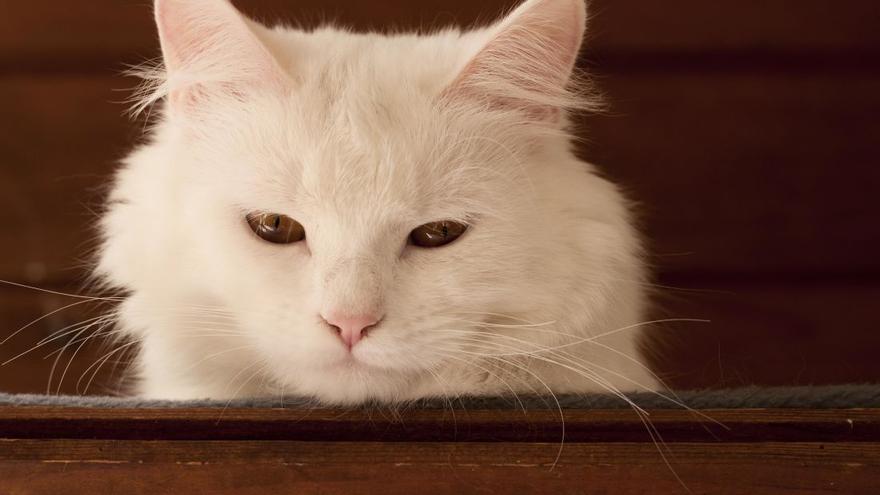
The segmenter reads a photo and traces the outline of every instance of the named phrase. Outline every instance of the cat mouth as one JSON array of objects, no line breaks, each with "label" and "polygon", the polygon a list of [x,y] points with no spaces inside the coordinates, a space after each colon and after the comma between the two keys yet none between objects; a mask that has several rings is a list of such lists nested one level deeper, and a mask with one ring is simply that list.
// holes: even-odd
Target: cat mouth
[{"label": "cat mouth", "polygon": [[338,372],[343,371],[352,371],[363,372],[371,370],[376,370],[378,369],[361,358],[358,358],[356,353],[346,352],[344,356],[334,360],[326,365],[325,368],[329,370]]}]

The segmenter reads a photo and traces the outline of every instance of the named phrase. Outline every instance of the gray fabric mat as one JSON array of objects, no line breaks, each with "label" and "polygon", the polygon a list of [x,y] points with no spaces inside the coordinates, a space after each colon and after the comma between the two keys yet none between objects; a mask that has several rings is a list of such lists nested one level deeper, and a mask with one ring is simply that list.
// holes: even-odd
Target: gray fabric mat
[{"label": "gray fabric mat", "polygon": [[[676,392],[677,401],[696,409],[732,408],[880,408],[880,385],[847,385],[780,387],[748,387],[733,389]],[[123,408],[181,408],[204,407],[263,408],[314,408],[319,406],[318,402],[307,398],[284,397],[224,400],[161,401],[132,398],[81,396],[57,396],[0,394],[0,406],[45,406],[68,407]],[[509,409],[513,408],[542,409],[557,409],[557,403],[550,397],[523,396],[518,399],[510,397],[466,397],[450,401],[438,400],[425,400],[402,405],[403,408]],[[585,395],[568,395],[558,397],[559,406],[568,409],[614,409],[631,407],[624,400],[608,394],[589,394]],[[676,409],[681,407],[672,400],[649,393],[636,393],[627,395],[635,403],[644,408]],[[377,403],[363,407],[381,407]]]}]

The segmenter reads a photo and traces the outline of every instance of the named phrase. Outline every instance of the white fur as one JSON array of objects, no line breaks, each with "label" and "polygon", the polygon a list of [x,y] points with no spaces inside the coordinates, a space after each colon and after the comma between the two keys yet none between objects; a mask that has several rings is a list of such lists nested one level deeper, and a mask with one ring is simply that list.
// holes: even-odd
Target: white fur
[{"label": "white fur", "polygon": [[[109,285],[129,291],[119,323],[139,345],[139,394],[159,398],[227,397],[284,393],[310,395],[330,404],[478,394],[654,389],[657,382],[639,362],[635,327],[593,340],[588,339],[640,323],[644,304],[641,249],[619,190],[572,155],[564,112],[589,105],[567,84],[582,34],[585,11],[583,0],[529,0],[497,25],[466,32],[452,29],[429,35],[356,34],[331,27],[310,31],[281,27],[270,29],[240,17],[226,0],[157,0],[157,13],[168,75],[156,75],[145,104],[169,96],[147,143],[130,155],[120,171],[103,224],[104,242],[97,272]],[[318,315],[325,308],[383,312],[386,318],[350,353]],[[282,213],[300,221],[307,230],[306,242],[281,246],[260,241],[248,228],[243,216],[254,211]],[[406,245],[409,232],[421,224],[446,219],[468,222],[471,228],[455,243],[433,250]]]}]

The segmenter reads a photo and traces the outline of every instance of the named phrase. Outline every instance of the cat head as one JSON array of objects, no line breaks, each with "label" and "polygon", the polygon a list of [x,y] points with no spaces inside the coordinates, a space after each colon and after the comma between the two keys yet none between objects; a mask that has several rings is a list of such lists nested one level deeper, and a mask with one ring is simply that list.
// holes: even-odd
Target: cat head
[{"label": "cat head", "polygon": [[166,100],[149,142],[127,158],[103,224],[105,242],[98,271],[114,285],[131,291],[126,325],[146,339],[148,368],[176,358],[148,348],[153,338],[173,339],[204,330],[208,349],[229,347],[228,362],[252,364],[265,379],[294,391],[340,402],[407,396],[407,388],[463,361],[499,328],[515,338],[541,345],[553,340],[546,334],[517,329],[520,323],[583,321],[602,313],[606,291],[581,294],[585,281],[599,285],[635,249],[620,196],[570,155],[565,112],[590,104],[572,89],[571,78],[584,30],[586,8],[582,0],[530,0],[490,27],[466,32],[448,30],[428,35],[355,34],[329,27],[311,31],[265,27],[241,16],[227,0],[156,0],[156,16],[164,58],[164,72],[154,75],[144,102]]}]

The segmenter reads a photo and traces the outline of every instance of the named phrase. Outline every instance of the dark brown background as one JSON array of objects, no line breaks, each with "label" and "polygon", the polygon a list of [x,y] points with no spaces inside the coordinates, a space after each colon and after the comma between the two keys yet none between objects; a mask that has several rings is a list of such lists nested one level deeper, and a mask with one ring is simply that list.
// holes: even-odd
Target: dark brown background
[{"label": "dark brown background", "polygon": [[[592,23],[582,65],[593,73],[613,106],[609,115],[586,117],[582,122],[583,153],[640,200],[644,227],[650,239],[658,283],[659,316],[711,319],[711,324],[671,324],[653,329],[656,367],[677,387],[877,381],[880,376],[880,342],[875,323],[880,281],[875,197],[880,193],[880,9],[873,0],[716,0],[595,0],[592,4]],[[137,63],[158,54],[148,0],[98,0],[79,2],[8,0],[0,11],[0,279],[64,290],[79,290],[82,259],[90,247],[91,226],[110,170],[137,137],[143,124],[124,118],[126,90],[137,82],[119,75],[124,63]],[[421,26],[492,19],[512,0],[461,1],[237,0],[236,5],[259,18],[310,21],[330,17],[358,27]],[[34,319],[77,300],[17,288],[0,287],[0,337]],[[50,345],[0,369],[0,390],[45,391],[51,359],[42,359],[61,345]],[[76,307],[51,315],[0,347],[0,361],[16,355],[53,331],[92,315]],[[60,390],[73,392],[83,371],[102,354],[87,345],[75,359]]]}]

